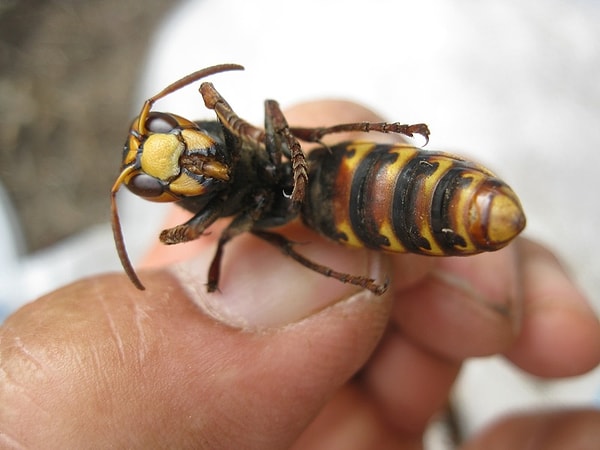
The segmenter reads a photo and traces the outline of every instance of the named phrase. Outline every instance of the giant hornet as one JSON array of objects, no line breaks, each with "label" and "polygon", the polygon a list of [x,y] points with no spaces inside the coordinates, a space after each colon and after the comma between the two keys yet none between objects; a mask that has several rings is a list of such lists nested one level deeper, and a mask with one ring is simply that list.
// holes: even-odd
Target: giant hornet
[{"label": "giant hornet", "polygon": [[383,294],[388,285],[365,276],[342,273],[306,258],[295,250],[293,241],[268,229],[290,222],[299,216],[306,225],[328,238],[351,247],[363,247],[392,252],[409,252],[435,256],[469,255],[503,248],[525,227],[525,217],[518,198],[509,186],[484,167],[447,153],[423,151],[407,144],[383,144],[355,141],[320,147],[306,156],[299,141],[319,143],[326,134],[350,131],[397,133],[411,137],[416,134],[430,138],[426,124],[374,123],[352,123],[320,128],[289,127],[276,100],[265,101],[265,130],[250,124],[238,116],[211,83],[203,82],[199,89],[206,107],[216,112],[217,120],[193,122],[175,114],[151,111],[156,101],[209,75],[244,68],[235,64],[222,64],[202,69],[175,82],[147,100],[132,124],[123,150],[121,172],[111,190],[112,226],[118,253],[125,271],[135,286],[144,289],[126,253],[116,205],[116,193],[123,183],[135,194],[151,201],[176,202],[196,215],[186,222],[161,232],[160,239],[165,244],[183,243],[200,237],[211,224],[221,217],[232,217],[232,221],[221,235],[208,274],[207,289],[210,293],[218,288],[221,261],[225,244],[240,233],[249,232],[273,245],[304,266],[321,274]]}]

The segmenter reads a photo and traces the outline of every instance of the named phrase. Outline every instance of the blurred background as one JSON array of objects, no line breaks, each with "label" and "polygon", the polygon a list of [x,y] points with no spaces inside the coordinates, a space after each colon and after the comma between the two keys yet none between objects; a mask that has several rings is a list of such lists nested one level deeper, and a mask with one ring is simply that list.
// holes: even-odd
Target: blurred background
[{"label": "blurred background", "polygon": [[[182,75],[216,63],[234,62],[246,65],[246,72],[223,74],[210,79],[241,116],[261,125],[263,99],[275,98],[285,107],[300,101],[326,97],[346,98],[364,103],[392,121],[429,123],[432,133],[428,148],[459,153],[480,161],[497,172],[519,193],[529,219],[526,234],[554,248],[600,312],[600,219],[598,173],[600,153],[600,3],[589,0],[495,0],[349,1],[205,0],[180,2],[149,0],[144,2],[0,0],[0,173],[2,206],[0,217],[0,319],[23,302],[83,275],[120,268],[108,224],[108,193],[117,174],[121,149],[132,117],[138,113],[142,101]],[[600,375],[596,372],[576,380],[547,384],[515,371],[497,358],[484,358],[466,366],[455,395],[465,435],[505,410],[551,404],[600,404]],[[127,244],[134,261],[158,232],[164,209],[122,192],[119,199]],[[211,118],[194,87],[160,101],[155,108],[193,118]]]},{"label": "blurred background", "polygon": [[76,1],[0,0],[0,203],[0,320],[18,305],[78,277],[118,267],[107,227],[109,216],[108,194],[118,171],[120,154],[134,111],[133,104],[139,81],[142,77],[150,41],[164,17],[174,7],[174,2],[159,0],[142,2],[98,1],[80,2]]},{"label": "blurred background", "polygon": [[0,0],[0,178],[15,208],[28,253],[39,250],[87,227],[107,220],[107,193],[119,168],[118,149],[122,147],[133,112],[133,92],[143,72],[149,40],[174,2],[163,0],[151,0],[143,2],[99,1]]}]

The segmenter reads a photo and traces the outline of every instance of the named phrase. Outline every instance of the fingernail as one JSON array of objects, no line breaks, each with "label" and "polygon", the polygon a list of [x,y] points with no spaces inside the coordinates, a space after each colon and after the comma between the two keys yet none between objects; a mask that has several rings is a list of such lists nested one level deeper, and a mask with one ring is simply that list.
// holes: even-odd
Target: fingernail
[{"label": "fingernail", "polygon": [[[218,292],[208,293],[206,288],[207,272],[214,253],[205,253],[193,259],[176,265],[171,269],[193,301],[205,312],[219,321],[234,327],[245,329],[256,329],[276,327],[299,321],[333,304],[351,297],[364,289],[314,272],[281,253],[277,248],[253,236],[239,237],[225,247],[225,255],[222,261]],[[295,245],[295,250],[319,264],[330,267],[337,271],[373,278],[383,283],[385,279],[384,256],[367,250],[350,250],[334,243],[324,242],[317,238],[317,242]]]}]

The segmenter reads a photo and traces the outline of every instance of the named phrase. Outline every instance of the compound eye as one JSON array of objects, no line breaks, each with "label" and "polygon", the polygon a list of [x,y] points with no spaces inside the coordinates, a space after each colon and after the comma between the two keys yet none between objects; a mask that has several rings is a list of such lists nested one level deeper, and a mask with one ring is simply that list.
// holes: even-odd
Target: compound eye
[{"label": "compound eye", "polygon": [[175,129],[179,128],[179,124],[175,118],[168,114],[159,112],[151,112],[148,116],[146,123],[146,127],[149,132],[154,133],[169,133]]},{"label": "compound eye", "polygon": [[160,197],[164,191],[164,186],[159,180],[149,175],[143,173],[133,176],[127,183],[127,188],[134,194],[144,198]]}]

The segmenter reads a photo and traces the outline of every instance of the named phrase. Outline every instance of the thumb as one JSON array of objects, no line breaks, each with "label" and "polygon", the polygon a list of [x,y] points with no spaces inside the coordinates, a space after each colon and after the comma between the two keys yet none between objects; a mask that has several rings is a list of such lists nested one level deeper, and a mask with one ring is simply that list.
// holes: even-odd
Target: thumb
[{"label": "thumb", "polygon": [[[346,294],[346,298],[304,319],[288,325],[255,332],[230,327],[203,313],[171,272],[156,271],[146,277],[147,291],[136,291],[123,276],[111,275],[84,280],[56,291],[26,306],[7,319],[0,332],[0,443],[49,448],[109,447],[234,448],[270,448],[287,446],[298,436],[328,398],[366,361],[385,328],[390,300],[363,291]],[[250,291],[244,299],[251,304],[256,300]]]}]

